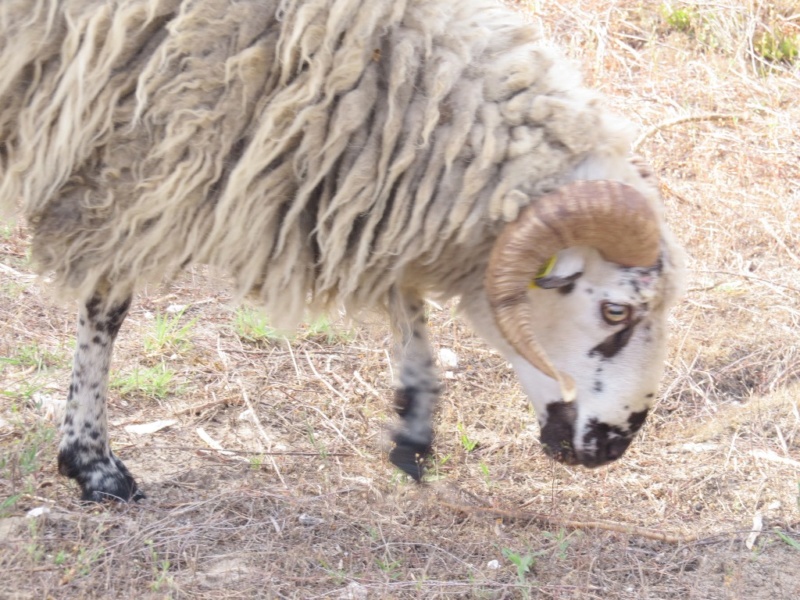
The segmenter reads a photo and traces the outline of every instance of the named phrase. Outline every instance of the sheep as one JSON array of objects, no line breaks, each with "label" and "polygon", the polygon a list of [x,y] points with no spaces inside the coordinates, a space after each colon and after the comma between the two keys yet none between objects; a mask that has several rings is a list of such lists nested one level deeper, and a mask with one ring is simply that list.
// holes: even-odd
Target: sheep
[{"label": "sheep", "polygon": [[400,417],[389,459],[418,481],[433,439],[432,415],[440,390],[427,335],[424,298],[455,299],[477,333],[509,360],[536,411],[545,452],[564,463],[598,467],[622,456],[653,404],[665,353],[667,312],[682,293],[683,253],[665,224],[657,183],[649,168],[630,155],[631,126],[605,109],[597,95],[584,87],[576,69],[513,11],[490,0],[5,0],[0,3],[0,209],[9,217],[23,216],[31,230],[33,260],[57,290],[79,300],[77,342],[58,456],[58,472],[79,482],[83,500],[138,500],[144,494],[108,442],[106,402],[112,348],[136,289],[146,282],[167,279],[194,264],[208,264],[235,276],[237,297],[251,295],[282,326],[343,305],[351,315],[374,308],[386,314],[396,339],[399,370],[396,409]]}]

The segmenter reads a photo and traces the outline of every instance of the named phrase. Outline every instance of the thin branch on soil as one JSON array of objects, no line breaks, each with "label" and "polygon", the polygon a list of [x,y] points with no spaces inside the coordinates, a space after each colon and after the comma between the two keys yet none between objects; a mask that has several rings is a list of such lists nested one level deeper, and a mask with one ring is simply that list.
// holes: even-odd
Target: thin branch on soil
[{"label": "thin branch on soil", "polygon": [[[360,346],[347,346],[342,348],[334,347],[328,347],[321,349],[304,349],[305,352],[311,355],[326,355],[349,356],[361,352],[384,353],[384,349],[365,348]],[[294,356],[290,339],[283,337],[289,349],[285,351],[272,348],[264,349],[256,349],[228,347],[223,349],[227,352],[232,353],[247,354],[271,357]]]},{"label": "thin branch on soil", "polygon": [[761,218],[759,221],[762,225],[765,230],[783,249],[795,262],[800,263],[800,257],[791,250],[786,243],[778,234],[769,223],[766,218]]},{"label": "thin branch on soil", "polygon": [[[286,456],[309,457],[320,457],[320,452],[288,451],[262,451],[255,453],[251,451],[247,451],[224,449],[224,452],[229,455],[251,456],[256,453],[260,456]],[[160,450],[169,450],[191,452],[205,452],[207,449],[197,446],[158,445]],[[357,456],[355,454],[347,452],[326,452],[324,456],[349,457]]]},{"label": "thin branch on soil", "polygon": [[19,279],[28,280],[32,280],[37,278],[37,276],[30,274],[22,273],[4,264],[0,263],[0,270],[6,274],[10,275]]},{"label": "thin branch on soil", "polygon": [[304,350],[305,357],[312,371],[319,381],[320,381],[331,391],[337,396],[346,402],[348,402],[348,398],[343,394],[336,389],[326,380],[322,377],[313,364],[307,352]]},{"label": "thin branch on soil", "polygon": [[15,382],[26,378],[37,370],[37,365],[33,365],[17,373],[13,373],[6,378],[9,382]]},{"label": "thin branch on soil", "polygon": [[[256,426],[260,434],[267,445],[267,449],[271,450],[273,444],[263,427],[257,412],[251,402],[245,386],[241,379],[237,377],[236,379],[241,389],[243,398],[248,408],[251,413]],[[283,485],[286,486],[286,483],[281,473],[273,456],[267,454],[272,465],[273,469]]]},{"label": "thin branch on soil", "polygon": [[237,403],[231,399],[226,398],[218,399],[216,398],[212,401],[197,405],[192,405],[182,409],[172,411],[172,415],[197,414],[202,412],[207,409],[221,405],[225,405],[229,406]]},{"label": "thin branch on soil", "polygon": [[384,396],[378,392],[375,388],[364,379],[358,370],[354,370],[354,378],[369,392],[379,400],[383,400]]},{"label": "thin branch on soil", "polygon": [[313,405],[309,405],[306,407],[315,411],[322,417],[324,422],[337,433],[340,438],[361,458],[370,458],[357,448],[341,431],[331,420],[327,415]]},{"label": "thin branch on soil", "polygon": [[738,114],[710,113],[694,115],[686,115],[663,121],[655,125],[644,132],[639,137],[632,145],[632,151],[636,151],[641,144],[649,137],[660,130],[668,128],[681,123],[693,121],[718,120],[746,120],[748,115]]},{"label": "thin branch on soil", "polygon": [[22,335],[26,339],[31,338],[32,334],[30,330],[23,329],[15,326],[8,322],[4,319],[5,322],[0,322],[0,325],[7,329],[12,330]]},{"label": "thin branch on soil", "polygon": [[246,458],[224,449],[220,443],[215,440],[202,428],[197,428],[196,431],[197,435],[211,448],[221,454],[246,462],[251,462]]},{"label": "thin branch on soil", "polygon": [[[269,451],[272,447],[272,442],[266,433],[261,423],[257,413],[249,398],[244,383],[237,376],[236,381],[240,388],[246,405],[252,414],[256,427],[267,445]],[[227,355],[223,352],[220,342],[220,338],[218,335],[217,340],[217,352],[226,369],[230,371],[230,362]],[[274,458],[275,457],[269,456],[273,469],[283,485],[285,486],[286,484]],[[208,444],[213,446],[209,441],[211,437],[203,437],[204,432],[201,427],[197,429],[198,433]]]},{"label": "thin branch on soil", "polygon": [[694,542],[700,537],[696,534],[683,535],[669,533],[627,524],[606,521],[588,520],[584,521],[551,516],[534,512],[508,510],[490,507],[478,507],[454,504],[443,501],[439,504],[452,510],[469,514],[473,513],[486,514],[512,519],[533,521],[549,525],[579,529],[591,529],[611,531],[644,538],[676,544]]},{"label": "thin branch on soil", "polygon": [[711,274],[718,274],[744,278],[787,289],[800,294],[800,289],[784,284],[749,274],[718,270],[694,270],[698,273]]},{"label": "thin branch on soil", "polygon": [[[292,349],[292,346],[288,339],[284,337],[288,350],[290,356],[294,367],[297,378],[300,379],[301,377],[301,373],[298,366],[294,353]],[[307,351],[306,353],[307,357],[308,355]]]},{"label": "thin branch on soil", "polygon": [[770,450],[758,450],[756,449],[749,452],[753,457],[789,466],[796,468],[800,468],[800,462],[797,461],[790,458],[783,457]]}]

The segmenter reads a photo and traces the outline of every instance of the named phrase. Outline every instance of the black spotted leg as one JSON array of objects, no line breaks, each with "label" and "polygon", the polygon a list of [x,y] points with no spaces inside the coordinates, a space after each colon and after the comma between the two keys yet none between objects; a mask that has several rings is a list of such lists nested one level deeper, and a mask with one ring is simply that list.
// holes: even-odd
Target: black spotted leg
[{"label": "black spotted leg", "polygon": [[106,499],[138,500],[144,497],[124,464],[112,453],[109,443],[106,404],[110,363],[114,341],[130,306],[131,295],[114,302],[106,291],[96,291],[89,301],[81,307],[78,321],[77,342],[58,457],[58,467],[61,474],[76,480],[81,488],[83,501],[99,502]]},{"label": "black spotted leg", "polygon": [[395,407],[402,420],[401,426],[393,434],[394,447],[389,456],[392,463],[417,481],[421,480],[423,473],[423,461],[430,451],[433,437],[432,416],[438,397],[440,389],[428,339],[423,300],[415,293],[396,289],[391,296],[390,312],[397,345],[398,365],[400,372]]}]

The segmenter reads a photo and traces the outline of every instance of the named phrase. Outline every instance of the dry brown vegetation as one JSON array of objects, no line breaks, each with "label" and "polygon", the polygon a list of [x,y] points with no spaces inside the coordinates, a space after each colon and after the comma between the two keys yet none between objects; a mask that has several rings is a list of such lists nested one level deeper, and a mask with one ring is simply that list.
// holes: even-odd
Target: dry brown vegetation
[{"label": "dry brown vegetation", "polygon": [[[3,229],[0,251],[0,598],[624,598],[771,599],[800,597],[800,96],[797,60],[765,54],[763,36],[798,36],[800,13],[795,1],[660,3],[648,0],[584,0],[572,2],[524,1],[519,5],[582,65],[588,81],[609,96],[609,102],[643,126],[639,149],[659,172],[671,225],[689,250],[690,290],[672,317],[673,336],[661,400],[643,432],[622,461],[594,472],[556,465],[540,452],[535,421],[508,365],[469,333],[451,307],[431,308],[434,344],[458,356],[445,375],[433,465],[426,486],[416,486],[389,465],[385,453],[392,395],[387,333],[378,322],[357,326],[317,322],[289,341],[273,334],[250,313],[230,306],[224,285],[198,270],[172,286],[144,290],[123,328],[115,359],[110,407],[114,445],[151,498],[135,505],[80,506],[75,486],[55,474],[56,420],[69,378],[75,311],[46,297],[27,267],[24,229]],[[173,420],[155,433],[134,433],[128,426]],[[45,516],[26,518],[37,506],[50,509]]]}]

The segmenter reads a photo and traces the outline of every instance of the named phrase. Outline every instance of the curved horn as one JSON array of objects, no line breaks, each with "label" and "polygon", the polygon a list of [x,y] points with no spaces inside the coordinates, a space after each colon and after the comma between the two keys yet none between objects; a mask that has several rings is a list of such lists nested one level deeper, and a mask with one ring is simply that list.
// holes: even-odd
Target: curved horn
[{"label": "curved horn", "polygon": [[543,264],[558,251],[575,246],[595,247],[606,260],[628,267],[654,265],[659,258],[660,236],[657,216],[646,198],[632,187],[615,181],[578,181],[566,185],[528,205],[516,220],[505,227],[492,249],[486,276],[486,289],[490,305],[501,332],[516,351],[538,369],[559,382],[565,401],[575,399],[575,386],[571,376],[557,371],[535,338],[530,304],[527,298],[528,287]]}]

